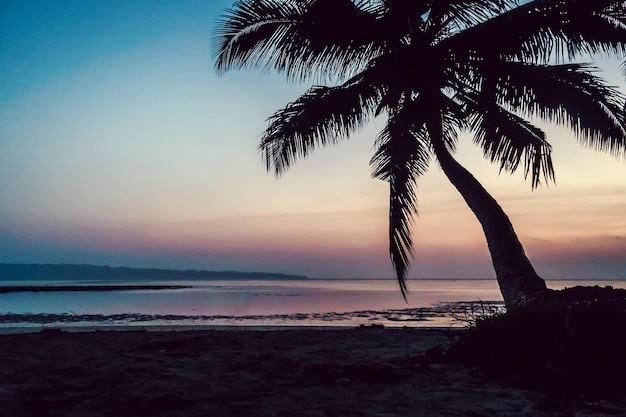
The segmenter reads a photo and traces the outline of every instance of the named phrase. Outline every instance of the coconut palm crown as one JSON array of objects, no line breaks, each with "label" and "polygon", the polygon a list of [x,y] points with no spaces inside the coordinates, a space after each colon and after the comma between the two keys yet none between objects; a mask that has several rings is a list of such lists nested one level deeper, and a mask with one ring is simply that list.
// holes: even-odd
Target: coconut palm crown
[{"label": "coconut palm crown", "polygon": [[434,158],[482,224],[506,306],[510,307],[522,304],[547,290],[544,282],[533,269],[505,213],[474,177],[453,158],[459,132],[469,132],[488,159],[506,172],[521,170],[533,188],[555,179],[550,146],[544,132],[530,120],[544,119],[569,127],[584,145],[622,157],[626,151],[626,121],[624,98],[617,89],[606,84],[592,65],[578,62],[579,57],[599,54],[621,58],[626,56],[626,1],[604,0],[536,0],[520,5],[513,0],[240,0],[227,10],[218,22],[214,36],[215,66],[219,74],[232,69],[251,68],[283,74],[288,80],[315,84],[305,94],[272,116],[258,146],[268,170],[280,177],[297,159],[310,155],[316,147],[334,144],[349,137],[377,115],[386,116],[386,124],[376,138],[371,164],[374,177],[389,182],[389,250],[403,296],[407,294],[406,279],[413,252],[411,225],[417,210],[417,179],[425,173]]}]

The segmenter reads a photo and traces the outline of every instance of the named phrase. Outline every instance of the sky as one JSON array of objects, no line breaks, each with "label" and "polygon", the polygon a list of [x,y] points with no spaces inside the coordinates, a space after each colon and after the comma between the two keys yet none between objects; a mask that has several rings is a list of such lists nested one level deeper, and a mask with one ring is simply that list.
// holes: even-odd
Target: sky
[{"label": "sky", "polygon": [[[217,17],[234,2],[230,0],[0,0],[0,262],[49,263],[83,263],[118,266],[298,273],[317,278],[377,278],[394,276],[388,254],[387,220],[388,184],[371,178],[370,160],[375,135],[385,124],[380,117],[350,139],[299,161],[279,180],[266,172],[256,148],[268,117],[307,90],[308,84],[290,84],[279,77],[245,69],[218,76],[213,69],[211,37]],[[456,156],[483,184],[507,212],[538,273],[547,279],[572,278],[626,279],[626,162],[583,147],[567,129],[542,124],[552,144],[557,183],[533,191],[521,174],[500,174],[468,137],[461,138]],[[419,216],[413,226],[416,256],[409,275],[413,278],[486,278],[495,277],[480,225],[434,162],[418,183]],[[626,87],[615,62],[601,61],[605,78],[626,93]]]}]

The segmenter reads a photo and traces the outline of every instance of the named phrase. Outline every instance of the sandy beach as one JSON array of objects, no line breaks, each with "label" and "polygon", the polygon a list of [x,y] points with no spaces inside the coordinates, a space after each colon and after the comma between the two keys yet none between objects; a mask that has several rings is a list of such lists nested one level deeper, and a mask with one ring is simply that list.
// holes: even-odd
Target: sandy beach
[{"label": "sandy beach", "polygon": [[362,328],[346,330],[319,330],[313,329],[260,331],[242,330],[126,331],[72,332],[52,330],[34,333],[0,335],[0,354],[3,364],[0,373],[0,407],[3,416],[349,416],[586,416],[623,415],[620,410],[603,404],[580,401],[573,403],[555,402],[536,392],[521,390],[489,380],[477,371],[461,365],[441,364],[429,359],[442,346],[449,344],[459,335],[459,330]]}]

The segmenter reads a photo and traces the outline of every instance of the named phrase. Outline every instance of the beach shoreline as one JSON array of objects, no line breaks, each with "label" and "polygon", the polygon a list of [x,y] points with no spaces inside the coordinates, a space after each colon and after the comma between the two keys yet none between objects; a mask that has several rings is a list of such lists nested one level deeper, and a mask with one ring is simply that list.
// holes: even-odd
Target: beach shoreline
[{"label": "beach shoreline", "polygon": [[56,416],[105,416],[109,415],[194,416],[203,415],[242,416],[519,416],[542,417],[552,415],[557,411],[578,417],[603,415],[583,403],[558,405],[559,409],[550,408],[542,394],[510,387],[488,379],[475,370],[459,364],[442,364],[428,359],[458,339],[464,330],[412,328],[388,329],[379,326],[368,326],[363,328],[341,329],[284,328],[255,331],[248,329],[126,329],[122,331],[97,331],[76,332],[51,327],[35,333],[0,335],[0,355],[4,360],[0,380],[0,409],[12,416],[49,415]]},{"label": "beach shoreline", "polygon": [[[354,326],[320,326],[316,325],[312,326],[304,325],[299,326],[293,325],[208,325],[202,324],[196,325],[192,324],[174,325],[146,325],[142,324],[136,325],[61,325],[0,327],[0,335],[24,334],[29,333],[55,333],[59,332],[76,333],[111,332],[183,332],[222,331],[287,331],[310,330],[347,330],[354,329]],[[427,329],[444,330],[448,327],[423,327]],[[401,330],[401,327],[388,327],[389,330]]]}]

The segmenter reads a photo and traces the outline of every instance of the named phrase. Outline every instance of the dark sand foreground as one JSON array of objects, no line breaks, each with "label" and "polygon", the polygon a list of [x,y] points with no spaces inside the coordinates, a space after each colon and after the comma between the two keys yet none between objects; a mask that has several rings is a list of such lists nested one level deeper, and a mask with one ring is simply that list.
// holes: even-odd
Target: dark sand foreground
[{"label": "dark sand foreground", "polygon": [[584,416],[625,415],[622,410],[602,404],[578,400],[574,403],[554,402],[539,393],[517,389],[488,380],[477,371],[459,365],[434,363],[425,352],[437,346],[449,344],[459,333],[451,330],[365,328],[348,330],[198,331],[130,331],[75,333],[52,331],[27,334],[0,335],[0,415],[7,416],[361,416],[463,416],[467,417],[496,416]]}]

